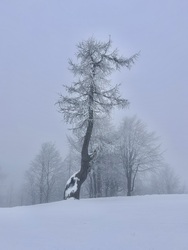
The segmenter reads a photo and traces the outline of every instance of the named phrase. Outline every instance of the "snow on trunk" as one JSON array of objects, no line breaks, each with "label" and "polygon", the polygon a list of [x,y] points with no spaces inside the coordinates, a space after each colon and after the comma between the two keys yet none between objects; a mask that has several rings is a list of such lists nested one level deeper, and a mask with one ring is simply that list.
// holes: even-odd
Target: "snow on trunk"
[{"label": "snow on trunk", "polygon": [[65,199],[67,199],[74,196],[72,195],[75,194],[77,191],[78,193],[78,182],[81,180],[76,176],[78,172],[77,172],[73,174],[68,180],[65,187],[64,198]]}]

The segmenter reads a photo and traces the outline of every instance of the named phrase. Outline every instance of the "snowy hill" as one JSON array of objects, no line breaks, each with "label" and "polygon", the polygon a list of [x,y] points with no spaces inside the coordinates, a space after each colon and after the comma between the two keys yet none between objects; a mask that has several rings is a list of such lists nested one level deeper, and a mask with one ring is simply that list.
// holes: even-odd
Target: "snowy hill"
[{"label": "snowy hill", "polygon": [[182,250],[188,250],[188,195],[154,195],[152,196],[122,197],[79,200],[69,200],[47,204],[24,207],[6,208],[0,208],[0,245],[2,250],[86,250]]}]

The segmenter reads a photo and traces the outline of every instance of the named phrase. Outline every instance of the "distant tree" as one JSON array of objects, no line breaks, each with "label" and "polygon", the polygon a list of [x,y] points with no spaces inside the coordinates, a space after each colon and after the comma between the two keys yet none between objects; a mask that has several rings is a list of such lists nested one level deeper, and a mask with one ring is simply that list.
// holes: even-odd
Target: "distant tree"
[{"label": "distant tree", "polygon": [[1,166],[0,167],[0,206],[4,206],[6,205],[5,198],[5,192],[4,187],[5,181],[7,177],[7,176],[4,172]]},{"label": "distant tree", "polygon": [[87,40],[82,42],[77,45],[78,50],[76,55],[79,63],[73,63],[71,60],[69,61],[70,69],[73,74],[78,79],[70,86],[65,86],[66,91],[68,92],[68,96],[61,95],[59,100],[57,103],[59,107],[59,111],[63,114],[66,122],[72,124],[74,133],[80,133],[84,131],[82,148],[81,151],[81,166],[80,170],[71,176],[66,185],[64,195],[64,199],[71,197],[79,199],[81,186],[86,179],[90,169],[90,164],[96,154],[96,150],[90,153],[89,152],[89,146],[95,120],[102,118],[107,115],[109,115],[113,107],[119,107],[123,108],[128,104],[127,100],[120,97],[118,85],[111,87],[110,82],[108,78],[114,70],[119,70],[123,67],[130,68],[139,54],[136,54],[129,58],[119,56],[117,50],[111,50],[112,43],[110,39],[108,42],[98,42],[93,37]]},{"label": "distant tree", "polygon": [[161,194],[173,194],[184,193],[184,188],[181,184],[179,177],[177,176],[172,168],[167,165],[165,165],[156,172],[158,173],[156,173],[151,176],[150,193]]},{"label": "distant tree", "polygon": [[[34,205],[35,204],[40,203],[39,194],[39,184],[36,176],[37,176],[34,172],[33,167],[32,169],[32,165],[26,172],[26,180],[23,186],[25,197],[24,201],[26,204],[30,204]],[[41,204],[42,202],[42,197],[41,199]]]},{"label": "distant tree", "polygon": [[160,148],[160,146],[154,133],[150,133],[143,122],[134,117],[128,118],[127,116],[123,121],[120,127],[119,132],[119,140],[117,148],[119,155],[119,160],[126,178],[127,192],[127,196],[131,196],[131,195],[134,190],[136,179],[138,174],[142,174],[148,171],[154,170],[161,165],[162,159],[162,154]]},{"label": "distant tree", "polygon": [[59,178],[62,174],[62,161],[59,153],[56,149],[54,144],[48,142],[43,144],[42,145],[40,152],[31,163],[31,167],[29,169],[26,173],[26,178],[28,190],[30,194],[32,204],[39,203],[45,203],[49,202],[53,193],[55,186],[55,185]]}]

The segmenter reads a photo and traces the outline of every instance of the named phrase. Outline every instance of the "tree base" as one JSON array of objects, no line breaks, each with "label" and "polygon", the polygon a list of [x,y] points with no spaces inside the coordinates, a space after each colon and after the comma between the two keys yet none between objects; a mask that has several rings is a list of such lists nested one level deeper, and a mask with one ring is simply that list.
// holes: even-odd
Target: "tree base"
[{"label": "tree base", "polygon": [[69,198],[72,198],[79,199],[80,195],[80,190],[81,184],[80,180],[77,176],[78,172],[77,172],[71,176],[67,182],[65,188],[64,194],[64,198],[65,200]]}]

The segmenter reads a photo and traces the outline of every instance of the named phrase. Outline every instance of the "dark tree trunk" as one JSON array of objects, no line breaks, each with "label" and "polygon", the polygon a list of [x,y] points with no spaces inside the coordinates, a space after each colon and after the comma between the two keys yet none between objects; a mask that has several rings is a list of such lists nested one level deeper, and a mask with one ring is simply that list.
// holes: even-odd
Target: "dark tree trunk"
[{"label": "dark tree trunk", "polygon": [[129,174],[128,172],[127,179],[127,196],[131,196],[132,194],[132,176],[131,171]]},{"label": "dark tree trunk", "polygon": [[93,175],[89,175],[89,181],[88,186],[89,192],[88,190],[89,194],[89,198],[93,198],[94,196],[94,190],[93,179]]},{"label": "dark tree trunk", "polygon": [[93,176],[93,187],[94,193],[93,197],[95,197],[96,199],[97,195],[97,185],[96,174],[94,171]]},{"label": "dark tree trunk", "polygon": [[[88,174],[90,170],[90,161],[93,159],[94,155],[94,153],[92,156],[88,154],[89,144],[91,138],[93,127],[93,111],[92,107],[93,101],[93,85],[92,83],[90,87],[89,100],[89,116],[88,123],[84,140],[81,153],[81,167],[80,171],[75,174],[68,183],[65,188],[64,196],[64,200],[65,199],[72,197],[76,199],[79,199],[80,197],[80,190],[82,185],[86,179]],[[75,187],[74,191],[69,194],[67,198],[66,194],[66,190],[74,186],[76,186]]]},{"label": "dark tree trunk", "polygon": [[96,184],[97,182],[97,197],[102,197],[103,195],[102,181],[101,170],[102,169],[98,168],[97,173]]}]

